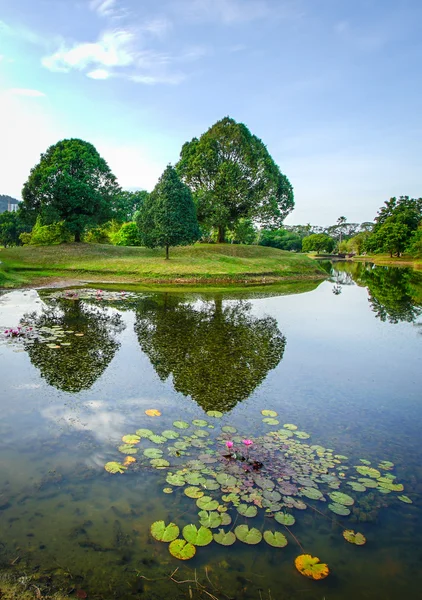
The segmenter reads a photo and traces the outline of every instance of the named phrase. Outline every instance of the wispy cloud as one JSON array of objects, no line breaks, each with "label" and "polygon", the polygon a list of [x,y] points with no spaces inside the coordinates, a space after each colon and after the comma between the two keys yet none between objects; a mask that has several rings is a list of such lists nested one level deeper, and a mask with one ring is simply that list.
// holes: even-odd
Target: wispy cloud
[{"label": "wispy cloud", "polygon": [[178,0],[175,4],[177,10],[194,19],[212,21],[221,21],[226,24],[231,24],[241,22],[256,20],[270,15],[273,10],[267,0]]},{"label": "wispy cloud", "polygon": [[57,51],[53,54],[42,59],[43,66],[52,71],[57,71],[68,72],[72,69],[76,69],[83,70],[88,67],[92,66],[105,67],[124,67],[133,64],[136,58],[136,54],[133,48],[134,34],[125,30],[119,30],[115,31],[107,31],[103,33],[96,43],[76,43],[70,48],[64,45]]},{"label": "wispy cloud", "polygon": [[37,98],[45,97],[47,95],[46,94],[38,90],[33,89],[21,88],[12,88],[8,90],[7,89],[7,93],[14,96],[19,96]]},{"label": "wispy cloud", "polygon": [[90,0],[89,7],[94,11],[102,17],[110,17],[116,15],[117,5],[117,0]]}]

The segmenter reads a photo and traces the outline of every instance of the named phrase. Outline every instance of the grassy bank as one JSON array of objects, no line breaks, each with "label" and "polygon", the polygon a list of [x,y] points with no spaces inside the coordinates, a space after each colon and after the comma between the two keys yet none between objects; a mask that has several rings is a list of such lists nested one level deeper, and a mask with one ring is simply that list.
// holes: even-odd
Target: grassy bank
[{"label": "grassy bank", "polygon": [[223,244],[199,244],[171,249],[170,260],[165,261],[163,250],[95,244],[64,244],[59,246],[21,247],[0,249],[0,266],[4,274],[4,280],[0,279],[0,287],[15,287],[25,282],[27,286],[38,282],[46,283],[50,280],[71,279],[75,282],[155,284],[218,284],[264,284],[282,281],[311,280],[323,279],[326,275],[316,262],[305,256],[267,247]]},{"label": "grassy bank", "polygon": [[406,255],[399,257],[392,257],[388,254],[376,254],[372,255],[360,256],[354,258],[353,260],[375,263],[376,265],[393,266],[406,266],[411,267],[416,270],[422,270],[422,258],[416,258]]}]

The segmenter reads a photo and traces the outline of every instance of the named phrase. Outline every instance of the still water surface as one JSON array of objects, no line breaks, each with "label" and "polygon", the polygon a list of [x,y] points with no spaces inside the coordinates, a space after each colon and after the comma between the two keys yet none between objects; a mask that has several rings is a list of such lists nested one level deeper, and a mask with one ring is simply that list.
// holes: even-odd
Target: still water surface
[{"label": "still water surface", "polygon": [[[37,328],[55,326],[66,331],[70,345],[54,349],[43,343],[1,343],[0,493],[1,559],[5,564],[19,556],[16,567],[43,580],[47,574],[66,590],[84,589],[92,599],[210,598],[204,590],[218,598],[336,600],[418,598],[422,587],[422,393],[421,277],[408,270],[366,267],[344,263],[336,266],[325,265],[332,278],[301,293],[284,295],[281,291],[222,295],[140,294],[116,301],[108,295],[95,292],[86,300],[55,298],[56,292],[16,291],[0,295],[0,328],[15,326],[21,319]],[[401,503],[397,493],[361,495],[342,484],[340,489],[356,499],[351,517],[340,517],[328,510],[325,503],[306,499],[308,510],[290,509],[297,521],[286,534],[288,546],[273,549],[263,541],[251,547],[238,541],[228,548],[213,543],[198,550],[193,560],[182,562],[170,556],[167,545],[153,540],[148,532],[151,522],[162,519],[184,525],[198,520],[196,504],[175,487],[172,494],[164,494],[166,471],[131,467],[123,475],[106,473],[104,463],[125,460],[117,449],[123,436],[140,428],[173,429],[173,420],[217,422],[205,414],[214,409],[224,413],[217,426],[234,426],[242,437],[253,439],[290,422],[312,436],[303,443],[319,445],[347,457],[350,468],[364,458],[376,467],[382,459],[396,463],[393,472],[413,504]],[[332,573],[322,581],[310,581],[294,570],[294,558],[303,551],[297,545],[328,564]],[[235,525],[245,522],[260,529],[274,529],[273,520],[261,511],[256,520],[238,516]],[[342,538],[342,526],[362,532],[368,540],[365,546],[350,545]],[[261,409],[277,411],[279,426],[263,425]],[[198,579],[204,587],[191,583],[177,584],[168,577],[178,566],[177,581]],[[145,410],[153,408],[162,412],[160,417],[147,417]],[[235,521],[236,509],[228,509]]]}]

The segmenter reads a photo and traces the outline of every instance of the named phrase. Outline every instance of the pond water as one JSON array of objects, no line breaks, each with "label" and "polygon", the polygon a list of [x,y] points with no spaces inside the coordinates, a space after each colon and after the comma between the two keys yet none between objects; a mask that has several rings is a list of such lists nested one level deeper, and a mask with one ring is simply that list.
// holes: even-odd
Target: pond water
[{"label": "pond water", "polygon": [[[48,580],[68,591],[72,597],[135,599],[182,598],[289,599],[332,600],[417,598],[422,587],[422,454],[420,439],[422,423],[422,277],[413,271],[346,263],[324,264],[330,280],[296,288],[246,291],[240,294],[120,293],[113,290],[35,290],[4,292],[0,297],[0,331],[22,324],[26,335],[11,338],[2,333],[0,421],[0,558],[25,574],[24,584],[43,586]],[[174,522],[180,527],[199,522],[197,502],[183,493],[188,485],[219,501],[204,506],[217,514],[218,528],[233,532],[241,525],[285,535],[286,547],[236,542],[229,547],[214,542],[198,548],[192,560],[181,561],[169,554],[169,544],[154,540],[149,529],[154,521]],[[317,582],[302,576],[295,568],[295,557],[304,553],[317,557],[330,568],[330,576]],[[335,490],[354,498],[347,517],[330,510]],[[348,543],[343,537],[344,528],[361,532],[367,540],[363,547]],[[256,516],[244,517],[226,495],[233,493]],[[137,444],[124,444],[121,437],[147,428],[159,437],[143,432]],[[280,511],[293,515],[297,521],[287,528],[273,517]],[[112,474],[103,469],[107,463],[128,463],[123,473]],[[276,412],[275,422],[263,423],[262,409]],[[154,457],[169,461],[170,465],[158,470],[150,462]],[[182,484],[169,483],[168,473],[182,475]],[[309,489],[323,493],[322,499],[311,499]],[[161,416],[147,416],[145,410],[158,410]],[[176,420],[190,425],[185,429],[173,425]],[[155,448],[150,457],[142,455],[145,448]],[[365,466],[381,471],[364,473]],[[241,440],[253,441],[249,448]]]}]

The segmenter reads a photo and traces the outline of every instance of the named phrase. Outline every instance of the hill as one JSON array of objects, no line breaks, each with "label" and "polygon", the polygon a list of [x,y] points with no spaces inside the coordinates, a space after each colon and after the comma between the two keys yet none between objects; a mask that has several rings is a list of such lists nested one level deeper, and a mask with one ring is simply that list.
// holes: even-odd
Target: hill
[{"label": "hill", "polygon": [[9,203],[13,205],[18,204],[20,202],[16,199],[6,195],[0,195],[0,213],[7,211]]},{"label": "hill", "polygon": [[287,252],[268,247],[224,244],[195,244],[194,246],[171,248],[170,260],[164,260],[164,250],[135,247],[123,247],[107,245],[74,243],[55,246],[35,246],[14,247],[0,250],[0,261],[5,272],[34,281],[40,278],[56,279],[72,279],[77,282],[86,282],[150,284],[261,284],[302,280],[315,280],[322,279],[327,276],[317,263],[304,255]]}]

